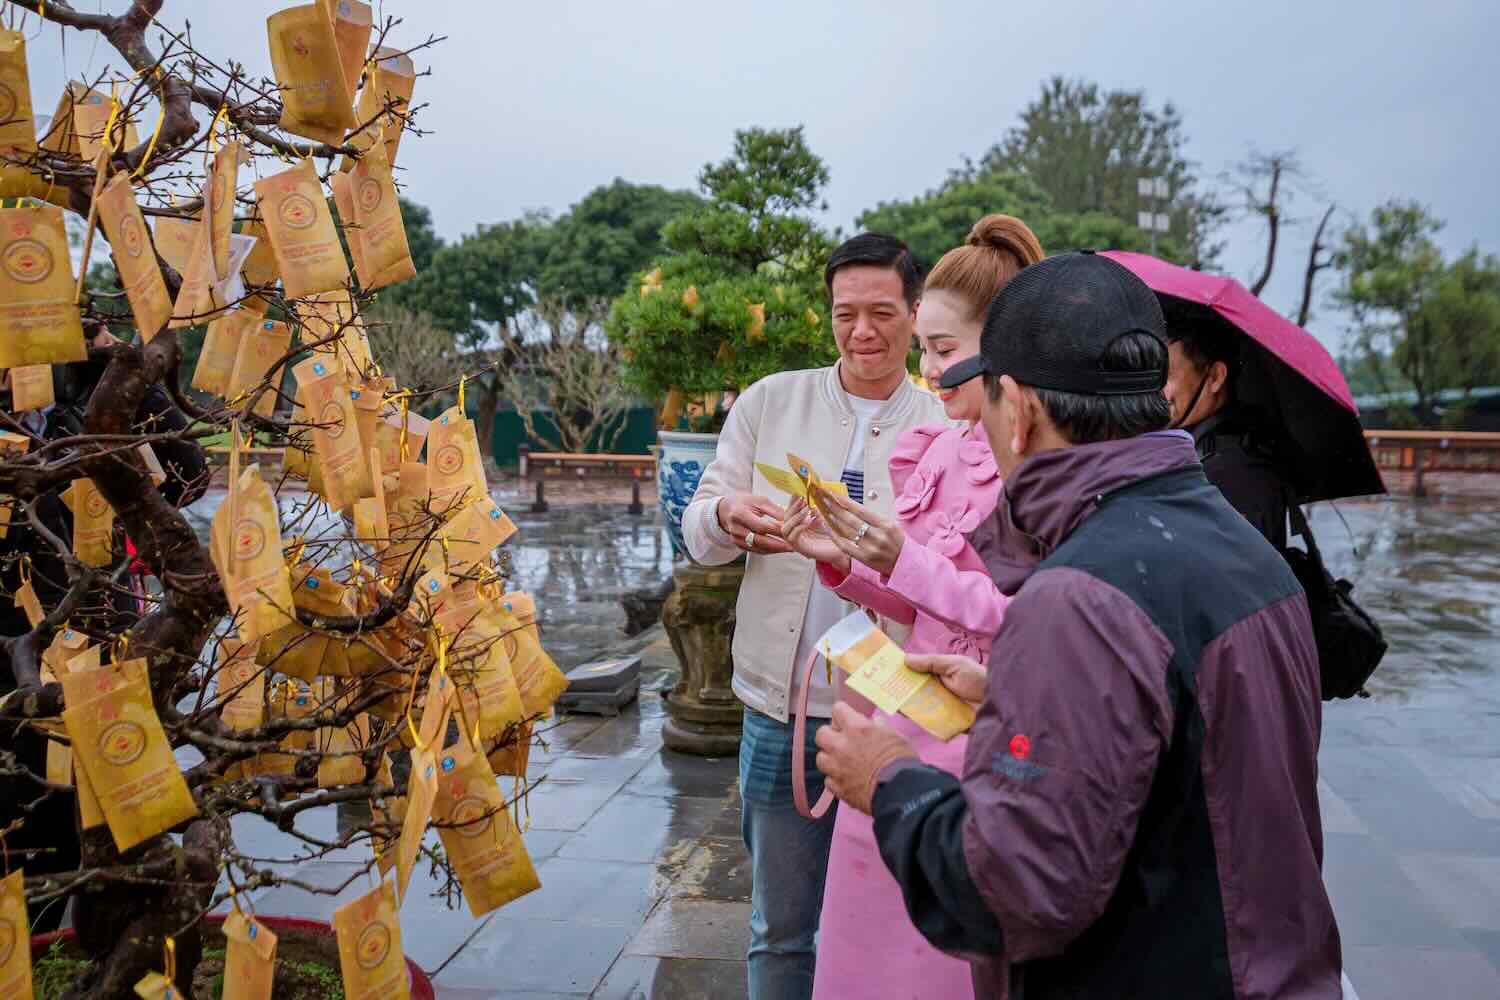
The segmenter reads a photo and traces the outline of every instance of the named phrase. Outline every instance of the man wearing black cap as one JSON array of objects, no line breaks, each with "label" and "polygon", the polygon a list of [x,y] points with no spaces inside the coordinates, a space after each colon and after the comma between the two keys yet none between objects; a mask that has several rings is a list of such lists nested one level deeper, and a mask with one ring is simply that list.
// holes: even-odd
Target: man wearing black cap
[{"label": "man wearing black cap", "polygon": [[1012,602],[994,643],[989,672],[962,657],[912,657],[911,662],[978,706],[961,780],[922,764],[898,734],[839,706],[819,738],[818,765],[844,803],[873,814],[882,857],[899,883],[914,924],[937,946],[972,958],[977,995],[1025,998],[1339,998],[1340,939],[1321,877],[1322,838],[1316,784],[1320,707],[1317,657],[1304,595],[1283,560],[1205,479],[1189,434],[1167,428],[1165,325],[1155,295],[1122,266],[1091,253],[1053,257],[1024,270],[996,297],[987,314],[980,355],[947,370],[945,388],[983,375],[987,391],[982,421],[1006,485],[995,515],[972,539]]}]

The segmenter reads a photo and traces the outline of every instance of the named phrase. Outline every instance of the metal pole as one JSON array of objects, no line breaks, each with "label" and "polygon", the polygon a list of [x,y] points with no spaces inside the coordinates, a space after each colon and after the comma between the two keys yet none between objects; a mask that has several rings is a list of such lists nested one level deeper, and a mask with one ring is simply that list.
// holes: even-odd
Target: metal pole
[{"label": "metal pole", "polygon": [[1153,179],[1153,185],[1151,201],[1150,252],[1152,256],[1156,256],[1157,252],[1157,227],[1156,220],[1158,203],[1157,203],[1155,183]]}]

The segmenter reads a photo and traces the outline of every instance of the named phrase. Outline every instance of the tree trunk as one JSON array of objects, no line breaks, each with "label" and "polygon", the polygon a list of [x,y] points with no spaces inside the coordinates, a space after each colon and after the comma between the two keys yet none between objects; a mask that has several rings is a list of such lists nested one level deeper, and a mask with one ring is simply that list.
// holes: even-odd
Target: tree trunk
[{"label": "tree trunk", "polygon": [[500,399],[498,374],[492,372],[481,380],[477,409],[475,417],[476,433],[482,458],[494,462],[499,462],[494,453],[494,426]]},{"label": "tree trunk", "polygon": [[1282,170],[1281,164],[1273,159],[1271,167],[1271,178],[1268,199],[1263,211],[1267,218],[1269,226],[1269,233],[1266,258],[1262,274],[1251,287],[1250,292],[1258,297],[1268,282],[1273,271],[1279,236],[1279,210],[1277,204],[1279,182]]},{"label": "tree trunk", "polygon": [[1304,275],[1303,292],[1297,318],[1297,325],[1305,327],[1309,316],[1314,289],[1315,278],[1318,272],[1330,266],[1330,260],[1319,261],[1319,254],[1323,251],[1322,240],[1327,225],[1336,208],[1336,204],[1330,204],[1321,220],[1313,238]]}]

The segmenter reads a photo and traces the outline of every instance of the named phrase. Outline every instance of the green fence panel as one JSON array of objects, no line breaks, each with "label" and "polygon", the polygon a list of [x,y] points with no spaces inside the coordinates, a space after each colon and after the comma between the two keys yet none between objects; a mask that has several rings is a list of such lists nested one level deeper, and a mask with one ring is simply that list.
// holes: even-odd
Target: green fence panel
[{"label": "green fence panel", "polygon": [[[512,410],[497,413],[493,425],[492,453],[496,464],[503,467],[518,465],[519,448],[524,442],[534,451],[556,450],[555,424],[548,412],[539,413],[536,420],[539,435],[543,436],[542,440],[533,439],[528,441],[524,425],[518,413]],[[626,412],[624,428],[608,451],[618,454],[649,454],[649,447],[656,444],[655,410],[650,407],[635,407]],[[585,450],[589,452],[600,452],[599,439],[602,435],[595,435]]]}]

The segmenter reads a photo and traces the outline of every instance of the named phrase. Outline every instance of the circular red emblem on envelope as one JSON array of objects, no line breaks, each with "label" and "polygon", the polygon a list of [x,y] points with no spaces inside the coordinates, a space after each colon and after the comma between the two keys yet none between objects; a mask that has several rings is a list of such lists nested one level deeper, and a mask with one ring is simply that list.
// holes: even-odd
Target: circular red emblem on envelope
[{"label": "circular red emblem on envelope", "polygon": [[287,226],[293,229],[304,229],[310,227],[316,221],[316,208],[310,199],[300,193],[294,193],[287,196],[282,202],[279,212],[282,222]]},{"label": "circular red emblem on envelope", "polygon": [[52,254],[48,247],[39,241],[31,238],[23,238],[15,241],[5,250],[0,262],[9,276],[15,281],[27,284],[39,283],[50,275],[54,267]]}]

